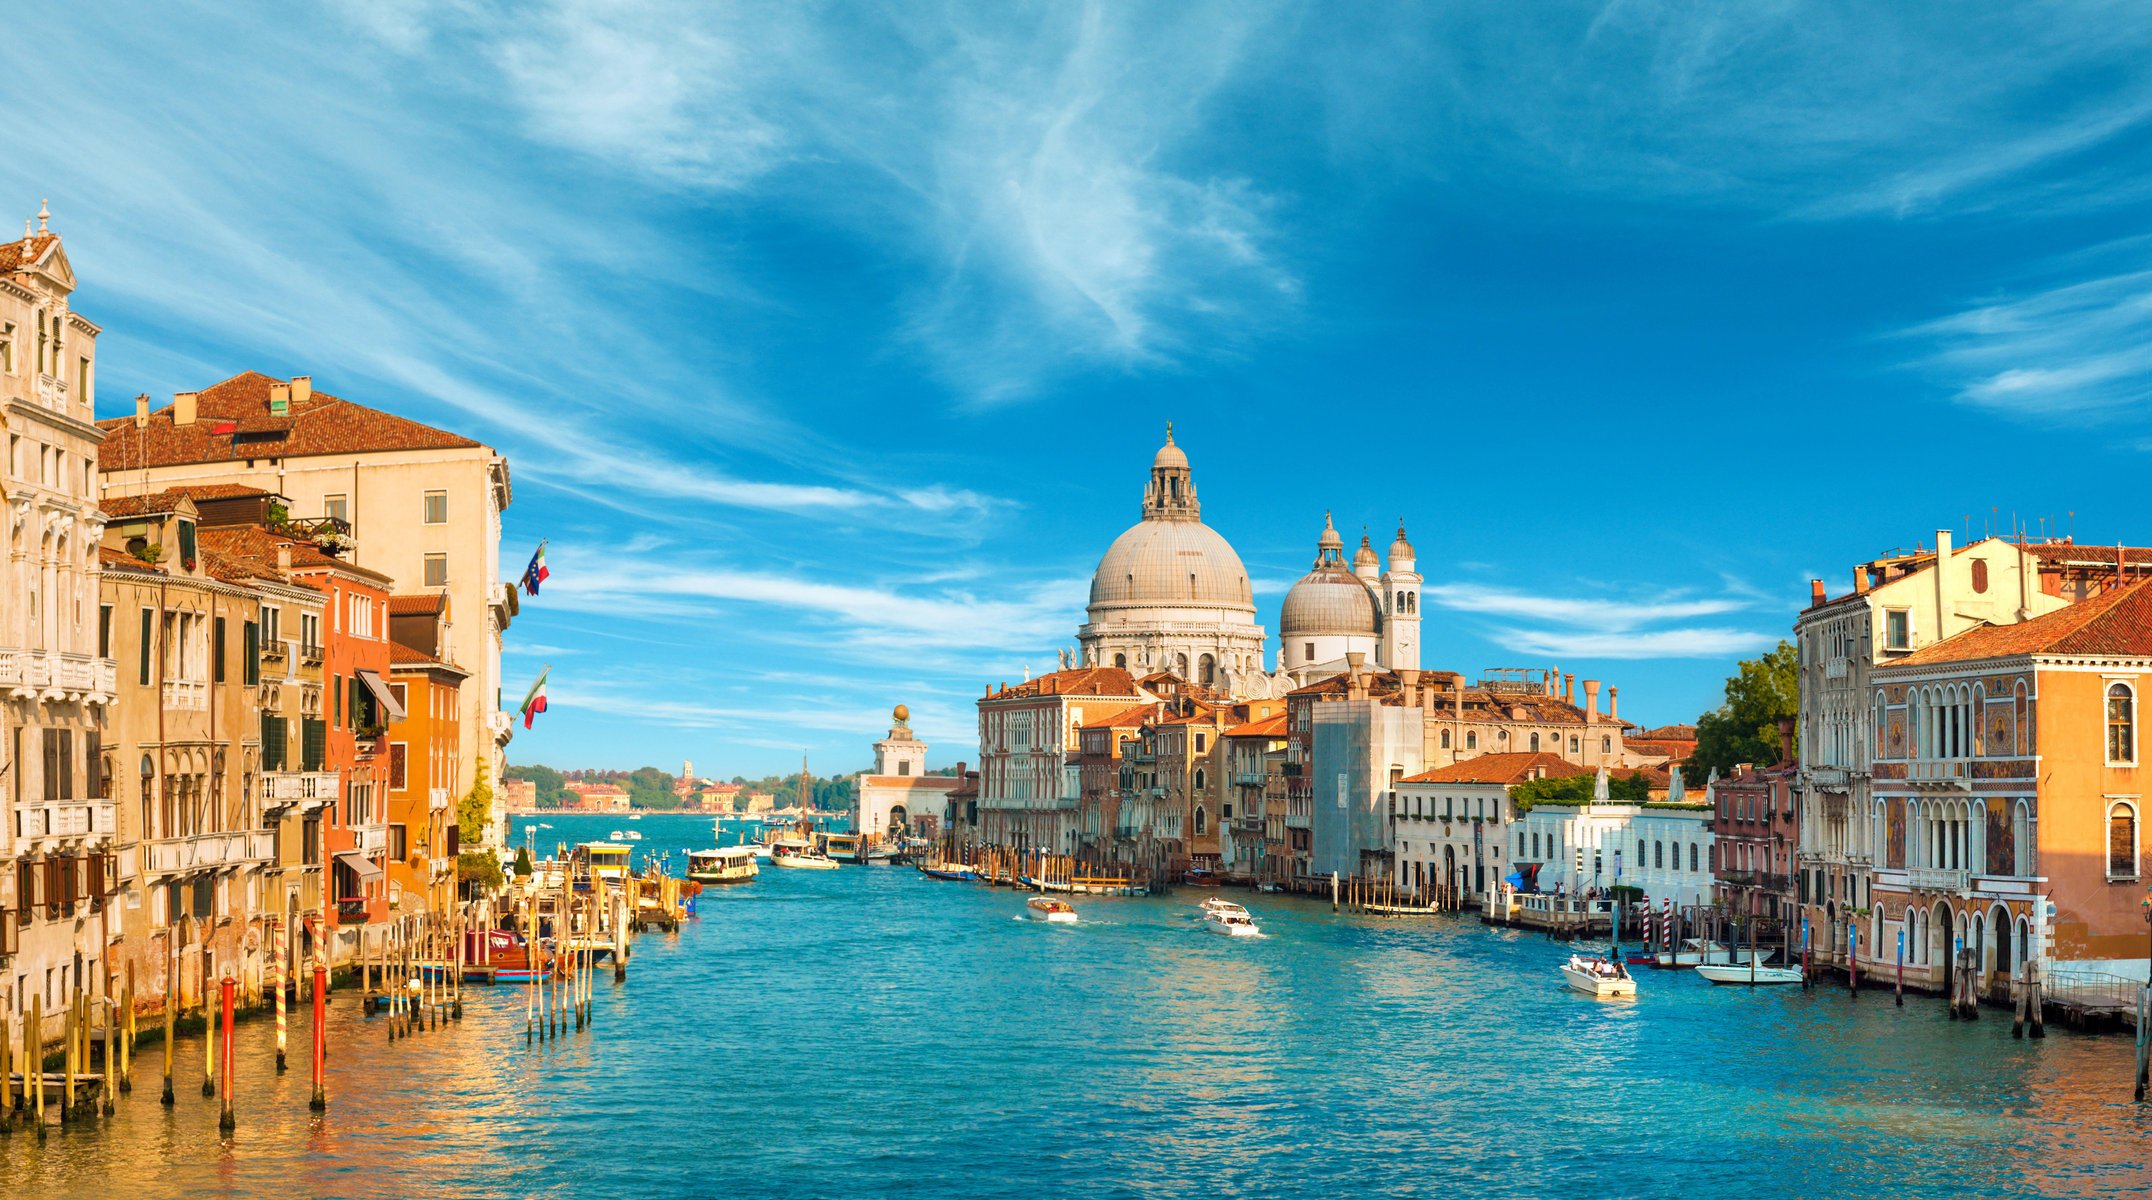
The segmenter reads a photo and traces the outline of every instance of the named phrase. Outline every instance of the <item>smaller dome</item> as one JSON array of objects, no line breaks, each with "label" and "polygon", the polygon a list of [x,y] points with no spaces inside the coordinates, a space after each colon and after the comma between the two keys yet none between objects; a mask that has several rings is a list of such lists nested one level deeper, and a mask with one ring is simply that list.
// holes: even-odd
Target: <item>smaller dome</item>
[{"label": "smaller dome", "polygon": [[1166,442],[1154,456],[1153,470],[1164,468],[1185,469],[1189,467],[1189,461],[1185,453],[1174,442],[1171,423],[1167,424]]},{"label": "smaller dome", "polygon": [[1343,546],[1342,539],[1335,529],[1330,514],[1326,511],[1325,528],[1319,539],[1318,548],[1318,563],[1334,554],[1341,557]]},{"label": "smaller dome", "polygon": [[1410,561],[1416,559],[1415,551],[1407,537],[1405,528],[1401,517],[1396,537],[1389,550],[1389,556],[1393,564],[1401,560]]},{"label": "smaller dome", "polygon": [[1379,560],[1365,531],[1362,540],[1358,548],[1355,552],[1353,562],[1356,569],[1366,567],[1379,567]]},{"label": "smaller dome", "polygon": [[1319,567],[1294,584],[1284,599],[1280,616],[1280,633],[1285,638],[1324,634],[1375,635],[1380,632],[1380,615],[1375,596],[1363,582],[1350,573],[1335,565]]}]

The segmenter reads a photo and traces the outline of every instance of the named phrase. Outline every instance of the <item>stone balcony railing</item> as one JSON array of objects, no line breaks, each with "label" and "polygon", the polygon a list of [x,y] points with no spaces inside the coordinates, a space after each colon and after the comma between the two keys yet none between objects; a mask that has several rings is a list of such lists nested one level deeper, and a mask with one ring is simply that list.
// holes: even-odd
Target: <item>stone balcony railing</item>
[{"label": "stone balcony railing", "polygon": [[387,844],[387,827],[385,823],[370,823],[350,827],[356,839],[354,851],[363,855],[371,856],[385,851]]},{"label": "stone balcony railing", "polygon": [[274,833],[268,830],[242,830],[199,834],[186,837],[155,840],[145,844],[147,870],[153,874],[176,874],[269,862],[275,855]]},{"label": "stone balcony railing", "polygon": [[77,800],[20,804],[16,808],[16,836],[19,841],[33,844],[24,849],[38,849],[45,843],[61,843],[74,840],[91,841],[109,840],[116,830],[116,812],[114,802],[107,800]]},{"label": "stone balcony railing", "polygon": [[110,696],[116,691],[116,665],[112,660],[74,653],[0,650],[0,688],[21,693],[23,699],[36,692],[51,691],[79,694],[94,693]]},{"label": "stone balcony railing", "polygon": [[1811,782],[1816,787],[1842,790],[1849,786],[1849,771],[1843,766],[1823,766],[1814,768],[1810,773]]},{"label": "stone balcony railing", "polygon": [[1908,884],[1918,890],[1961,892],[1969,888],[1970,870],[1962,869],[1916,867],[1907,870]]},{"label": "stone balcony railing", "polygon": [[169,710],[201,711],[207,708],[208,684],[203,680],[167,680],[163,683],[162,692],[164,706]]},{"label": "stone balcony railing", "polygon": [[333,802],[338,797],[340,778],[338,771],[316,772],[268,772],[261,777],[261,797],[265,808],[292,806],[309,809]]},{"label": "stone balcony railing", "polygon": [[1906,764],[1906,779],[1912,785],[1929,789],[1970,790],[1971,759],[1962,758],[1913,760]]},{"label": "stone balcony railing", "polygon": [[452,802],[449,788],[434,788],[429,790],[429,809],[433,811],[439,811],[447,809]]}]

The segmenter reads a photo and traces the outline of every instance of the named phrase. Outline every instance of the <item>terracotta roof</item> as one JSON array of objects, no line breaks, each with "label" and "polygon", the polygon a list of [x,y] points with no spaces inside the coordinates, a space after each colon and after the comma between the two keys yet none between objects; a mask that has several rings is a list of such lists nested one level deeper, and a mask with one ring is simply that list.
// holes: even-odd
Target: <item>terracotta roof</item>
[{"label": "terracotta roof", "polygon": [[450,662],[438,658],[392,640],[389,644],[389,658],[392,666],[437,667],[462,672],[461,668]]},{"label": "terracotta roof", "polygon": [[1886,669],[2034,654],[2152,656],[2152,579],[2089,598],[2069,607],[2016,624],[1978,626],[1888,664]]},{"label": "terracotta roof", "polygon": [[285,382],[251,370],[226,380],[196,394],[197,420],[187,427],[175,424],[173,404],[151,412],[146,425],[137,429],[133,415],[98,422],[108,435],[99,452],[101,468],[111,473],[136,468],[263,458],[287,458],[375,451],[477,448],[481,443],[317,390],[305,400],[292,402],[289,417],[270,416],[270,388]]},{"label": "terracotta roof", "polygon": [[128,570],[148,574],[162,574],[158,569],[138,558],[108,546],[100,545],[98,549],[100,563],[104,568]]},{"label": "terracotta roof", "polygon": [[1287,731],[1288,725],[1287,714],[1279,713],[1270,717],[1261,719],[1224,730],[1221,736],[1230,737],[1283,737]]},{"label": "terracotta roof", "polygon": [[1127,707],[1094,719],[1087,720],[1081,728],[1130,728],[1142,725],[1151,717],[1155,706],[1149,703],[1144,703]]},{"label": "terracotta roof", "polygon": [[1554,754],[1542,752],[1488,754],[1415,775],[1400,781],[1411,783],[1481,783],[1511,785],[1542,777],[1559,779],[1594,774],[1593,769],[1572,763]]},{"label": "terracotta roof", "polygon": [[439,593],[392,595],[388,601],[388,609],[391,616],[436,615],[445,609],[446,593]]},{"label": "terracotta roof", "polygon": [[988,699],[1005,699],[1052,695],[1069,695],[1135,697],[1138,693],[1136,682],[1126,669],[1113,667],[1093,667],[1056,671],[1021,684],[1006,687],[989,693]]},{"label": "terracotta roof", "polygon": [[961,782],[952,776],[862,776],[862,782],[867,785],[889,788],[937,790],[945,791],[955,789]]},{"label": "terracotta roof", "polygon": [[1632,736],[1639,739],[1652,740],[1681,740],[1694,741],[1697,736],[1697,727],[1693,725],[1674,724],[1648,729],[1641,729]]},{"label": "terracotta roof", "polygon": [[207,500],[263,497],[275,495],[263,489],[248,485],[232,483],[217,483],[213,484],[186,485],[171,487],[168,491],[184,495],[197,501]]},{"label": "terracotta roof", "polygon": [[108,517],[123,519],[148,515],[173,513],[178,510],[181,501],[189,499],[184,489],[173,488],[135,496],[108,496],[100,499],[100,508]]},{"label": "terracotta roof", "polygon": [[26,262],[33,262],[42,257],[50,246],[59,240],[57,236],[48,232],[33,235],[30,240],[30,252],[26,257],[23,252],[24,239],[14,238],[0,244],[0,272],[10,272],[23,269]]},{"label": "terracotta roof", "polygon": [[272,533],[257,526],[228,526],[201,529],[196,536],[203,550],[231,560],[237,568],[249,571],[254,578],[273,578],[277,576],[278,552],[280,547],[290,547],[292,567],[304,570],[333,568],[390,582],[390,577],[324,553],[313,543]]}]

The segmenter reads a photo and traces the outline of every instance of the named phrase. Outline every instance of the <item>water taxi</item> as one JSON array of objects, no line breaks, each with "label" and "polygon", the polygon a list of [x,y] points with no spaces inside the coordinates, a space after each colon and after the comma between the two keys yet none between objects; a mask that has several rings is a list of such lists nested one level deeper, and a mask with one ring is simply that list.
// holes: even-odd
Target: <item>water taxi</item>
[{"label": "water taxi", "polygon": [[1695,967],[1696,973],[1713,984],[1740,984],[1773,985],[1799,984],[1802,980],[1802,972],[1796,967],[1763,966],[1759,964],[1753,965],[1721,964],[1706,964]]},{"label": "water taxi", "polygon": [[839,864],[816,848],[811,840],[804,837],[790,836],[773,839],[770,845],[770,858],[773,866],[784,868],[825,870],[835,869]]},{"label": "water taxi", "polygon": [[1746,965],[1752,956],[1760,963],[1774,952],[1768,948],[1732,950],[1717,940],[1693,938],[1683,938],[1677,950],[1670,954],[1664,950],[1657,952],[1655,965],[1662,967],[1679,967],[1701,965]]},{"label": "water taxi", "polygon": [[747,882],[757,877],[759,870],[755,850],[747,845],[714,849],[690,851],[688,857],[687,878],[699,883],[724,884]]},{"label": "water taxi", "polygon": [[1633,997],[1637,994],[1636,981],[1619,961],[1609,961],[1603,958],[1572,955],[1560,969],[1568,986],[1582,993],[1600,998]]},{"label": "water taxi", "polygon": [[839,863],[862,864],[865,860],[863,841],[860,835],[832,833],[824,836],[824,851],[827,856]]},{"label": "water taxi", "polygon": [[586,870],[591,877],[617,882],[626,878],[629,873],[632,850],[630,846],[599,842],[578,844],[571,855],[579,873]]},{"label": "water taxi", "polygon": [[1034,896],[1026,901],[1027,915],[1030,919],[1050,923],[1072,924],[1079,922],[1075,908],[1066,901]]},{"label": "water taxi", "polygon": [[1237,903],[1216,898],[1209,898],[1202,902],[1201,909],[1206,929],[1210,932],[1225,936],[1240,937],[1259,936],[1260,930],[1247,910]]}]

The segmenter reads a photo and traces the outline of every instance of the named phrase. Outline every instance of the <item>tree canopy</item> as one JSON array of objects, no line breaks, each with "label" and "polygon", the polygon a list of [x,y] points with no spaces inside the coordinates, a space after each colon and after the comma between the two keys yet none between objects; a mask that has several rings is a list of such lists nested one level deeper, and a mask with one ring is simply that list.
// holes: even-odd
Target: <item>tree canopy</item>
[{"label": "tree canopy", "polygon": [[[1516,812],[1523,813],[1540,804],[1579,805],[1590,803],[1593,797],[1596,776],[1586,774],[1563,778],[1548,777],[1530,780],[1514,786],[1510,792]],[[1610,777],[1608,789],[1610,803],[1639,804],[1650,802],[1650,780],[1641,773],[1623,777]]]},{"label": "tree canopy", "polygon": [[1736,764],[1773,765],[1780,761],[1779,719],[1798,716],[1798,658],[1793,644],[1782,640],[1777,647],[1759,658],[1740,661],[1736,674],[1726,681],[1724,702],[1714,711],[1704,714],[1697,723],[1697,748],[1689,763],[1698,783],[1715,770],[1722,777],[1731,774]]}]

